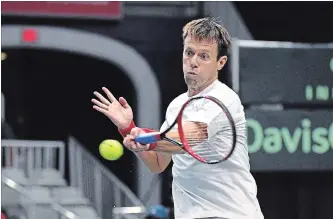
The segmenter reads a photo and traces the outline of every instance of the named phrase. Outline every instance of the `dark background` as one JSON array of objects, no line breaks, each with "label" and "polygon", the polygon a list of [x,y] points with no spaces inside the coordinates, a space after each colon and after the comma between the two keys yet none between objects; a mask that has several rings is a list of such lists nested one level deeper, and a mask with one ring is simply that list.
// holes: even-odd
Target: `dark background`
[{"label": "dark background", "polygon": [[[330,63],[333,58],[333,44],[331,49],[315,48],[311,49],[297,48],[240,48],[240,55],[239,59],[240,69],[240,79],[241,83],[240,96],[244,104],[283,104],[292,108],[298,108],[302,107],[307,108],[319,108],[317,106],[333,108],[333,70],[330,69]],[[317,95],[320,93],[318,87],[327,88],[328,94],[328,99],[322,99]],[[311,86],[313,91],[313,100],[307,100],[305,91],[307,86]]]},{"label": "dark background", "polygon": [[[107,86],[117,96],[123,95],[135,109],[135,95],[128,78],[116,67],[102,61],[78,55],[58,51],[25,49],[15,50],[2,48],[8,55],[7,61],[2,62],[2,91],[6,97],[6,108],[7,118],[18,138],[29,139],[67,140],[68,135],[72,134],[82,142],[91,152],[97,155],[97,145],[106,138],[121,138],[116,130],[104,116],[92,110],[91,98],[94,90]],[[80,21],[61,19],[50,19],[2,16],[2,24],[41,24],[57,26],[61,26],[99,33],[119,40],[135,48],[149,62],[157,76],[162,92],[162,116],[170,101],[186,89],[183,82],[181,58],[182,52],[181,30],[184,24],[192,19],[170,18],[126,17],[120,21]],[[266,219],[333,219],[333,171],[327,171],[272,171],[270,172],[253,172],[258,185],[258,197]],[[324,2],[319,3],[309,2],[265,2],[234,2],[255,40],[291,41],[298,42],[330,42],[333,38],[332,24],[333,18],[333,4]],[[122,159],[115,162],[101,161],[135,192],[136,188],[134,157],[131,153],[126,151]],[[170,194],[170,167],[163,175],[163,201],[165,205],[171,206]],[[230,85],[230,71],[229,65],[220,73],[220,79]],[[313,104],[310,109],[315,110]]]}]

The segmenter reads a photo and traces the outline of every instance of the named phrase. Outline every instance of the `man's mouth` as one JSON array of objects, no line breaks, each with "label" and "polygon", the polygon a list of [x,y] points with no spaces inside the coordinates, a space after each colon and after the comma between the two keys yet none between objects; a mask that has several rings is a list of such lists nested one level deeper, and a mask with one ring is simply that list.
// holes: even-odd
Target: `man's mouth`
[{"label": "man's mouth", "polygon": [[187,72],[187,74],[193,75],[197,75],[197,73],[193,72]]}]

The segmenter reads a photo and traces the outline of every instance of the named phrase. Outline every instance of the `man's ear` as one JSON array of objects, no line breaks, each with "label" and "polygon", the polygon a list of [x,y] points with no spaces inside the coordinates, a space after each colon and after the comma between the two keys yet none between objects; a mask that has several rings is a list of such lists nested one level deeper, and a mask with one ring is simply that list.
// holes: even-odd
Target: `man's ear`
[{"label": "man's ear", "polygon": [[226,57],[228,56],[223,56],[219,58],[217,65],[217,70],[219,71],[223,68],[226,63],[228,58]]}]

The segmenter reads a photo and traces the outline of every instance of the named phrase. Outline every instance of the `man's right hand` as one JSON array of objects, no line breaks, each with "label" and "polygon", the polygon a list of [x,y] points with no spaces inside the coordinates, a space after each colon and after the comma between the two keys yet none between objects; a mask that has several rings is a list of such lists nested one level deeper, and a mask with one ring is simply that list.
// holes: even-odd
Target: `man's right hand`
[{"label": "man's right hand", "polygon": [[128,127],[131,123],[133,119],[133,112],[131,108],[127,102],[123,97],[120,97],[118,101],[107,88],[103,87],[102,89],[105,93],[107,95],[108,99],[104,98],[100,93],[95,91],[94,94],[99,100],[95,99],[90,100],[95,104],[93,107],[96,110],[102,113],[106,116],[120,129],[124,129]]},{"label": "man's right hand", "polygon": [[149,148],[149,144],[145,145],[143,145],[134,141],[136,136],[140,134],[142,134],[146,133],[143,129],[136,127],[131,130],[130,134],[129,134],[124,138],[123,143],[125,147],[132,151],[137,152],[147,151]]}]

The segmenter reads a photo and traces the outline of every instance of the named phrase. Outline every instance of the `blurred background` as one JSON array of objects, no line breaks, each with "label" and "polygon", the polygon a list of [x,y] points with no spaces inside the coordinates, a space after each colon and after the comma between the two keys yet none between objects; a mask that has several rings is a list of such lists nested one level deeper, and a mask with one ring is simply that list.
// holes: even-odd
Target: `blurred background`
[{"label": "blurred background", "polygon": [[91,218],[173,218],[171,190],[171,166],[162,174],[151,174],[129,150],[117,161],[106,161],[99,155],[98,146],[105,139],[122,139],[117,130],[106,117],[92,109],[91,99],[95,90],[101,91],[102,86],[107,86],[116,97],[124,96],[134,110],[136,125],[157,129],[163,121],[166,108],[173,98],[186,91],[182,70],[182,27],[190,20],[207,16],[215,17],[226,27],[233,38],[232,54],[227,65],[220,73],[219,78],[238,93],[246,109],[249,149],[253,174],[258,184],[258,198],[266,219],[333,219],[333,6],[332,2],[212,2],[208,1],[192,2],[118,2],[114,1],[92,2],[19,2],[1,1],[1,133],[2,185],[1,204],[3,216],[9,218]]}]

